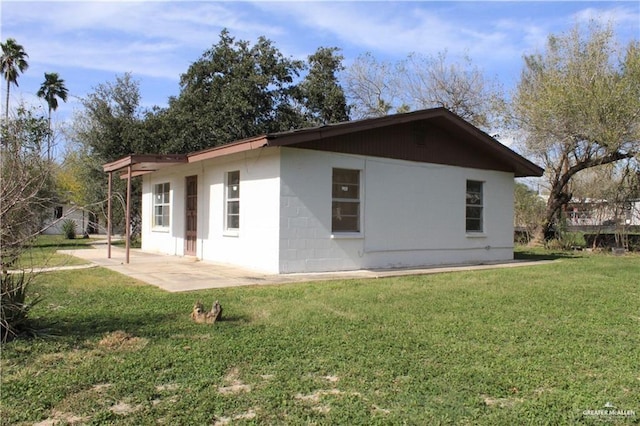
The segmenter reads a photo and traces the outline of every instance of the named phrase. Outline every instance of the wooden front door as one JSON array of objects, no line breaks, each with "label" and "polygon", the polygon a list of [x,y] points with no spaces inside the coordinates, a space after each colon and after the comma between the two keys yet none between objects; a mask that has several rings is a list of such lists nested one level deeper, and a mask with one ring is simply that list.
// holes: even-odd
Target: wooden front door
[{"label": "wooden front door", "polygon": [[196,256],[197,230],[197,176],[188,176],[186,179],[186,221],[185,250],[185,255]]}]

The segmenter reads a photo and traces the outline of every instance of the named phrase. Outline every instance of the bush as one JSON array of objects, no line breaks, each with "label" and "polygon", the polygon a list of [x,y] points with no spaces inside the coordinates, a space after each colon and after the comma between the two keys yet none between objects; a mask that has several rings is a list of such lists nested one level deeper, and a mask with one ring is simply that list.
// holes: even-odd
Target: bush
[{"label": "bush", "polygon": [[0,298],[0,336],[2,343],[9,341],[21,334],[35,334],[35,329],[31,326],[28,316],[30,309],[41,300],[39,295],[28,301],[27,290],[30,279],[23,273],[1,273],[0,284],[1,291]]},{"label": "bush", "polygon": [[587,244],[583,232],[565,232],[561,238],[566,249],[577,248],[575,247],[584,248],[588,245]]},{"label": "bush", "polygon": [[67,239],[75,239],[76,237],[76,228],[77,226],[75,221],[70,219],[66,219],[62,224],[62,227],[63,233]]},{"label": "bush", "polygon": [[553,250],[570,250],[576,248],[583,248],[587,247],[587,243],[585,239],[585,235],[580,232],[563,232],[559,238],[551,240],[546,242],[546,247]]}]

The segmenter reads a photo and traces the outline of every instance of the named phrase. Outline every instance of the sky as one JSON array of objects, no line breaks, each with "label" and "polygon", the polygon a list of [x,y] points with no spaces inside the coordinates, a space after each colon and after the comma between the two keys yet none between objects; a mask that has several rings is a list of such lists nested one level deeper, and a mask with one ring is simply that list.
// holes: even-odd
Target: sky
[{"label": "sky", "polygon": [[[412,53],[434,55],[446,51],[449,58],[459,58],[466,55],[490,78],[496,79],[506,91],[514,90],[522,69],[524,55],[543,52],[548,36],[566,33],[577,24],[586,26],[592,19],[611,26],[621,45],[640,38],[640,1],[523,1],[519,2],[497,1],[428,1],[386,2],[346,1],[335,2],[145,1],[49,1],[41,2],[2,0],[0,4],[0,39],[14,38],[28,53],[29,69],[18,78],[19,87],[11,86],[11,106],[22,101],[46,110],[46,103],[35,96],[47,72],[56,72],[64,79],[70,95],[67,103],[61,103],[52,119],[62,122],[70,120],[74,112],[81,109],[80,99],[92,92],[100,84],[115,80],[116,76],[128,72],[139,82],[143,107],[166,106],[169,97],[179,95],[179,76],[209,48],[218,42],[220,31],[226,27],[235,38],[254,43],[259,36],[266,36],[287,57],[305,59],[320,47],[338,47],[345,58],[344,65],[348,67],[359,55],[370,52],[377,60],[395,62]],[[2,83],[2,109],[6,89]]]}]

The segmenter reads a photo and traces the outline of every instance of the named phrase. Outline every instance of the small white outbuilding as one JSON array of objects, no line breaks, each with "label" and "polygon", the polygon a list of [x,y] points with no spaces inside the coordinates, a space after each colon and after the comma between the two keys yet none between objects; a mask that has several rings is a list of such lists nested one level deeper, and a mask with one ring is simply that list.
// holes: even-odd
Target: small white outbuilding
[{"label": "small white outbuilding", "polygon": [[542,176],[543,170],[446,109],[439,108],[260,136],[185,155],[159,156],[153,155],[131,156],[103,166],[110,173],[127,170],[129,176],[142,175],[142,250],[231,264],[267,273],[301,273],[502,261],[513,259],[513,199],[514,177]]}]

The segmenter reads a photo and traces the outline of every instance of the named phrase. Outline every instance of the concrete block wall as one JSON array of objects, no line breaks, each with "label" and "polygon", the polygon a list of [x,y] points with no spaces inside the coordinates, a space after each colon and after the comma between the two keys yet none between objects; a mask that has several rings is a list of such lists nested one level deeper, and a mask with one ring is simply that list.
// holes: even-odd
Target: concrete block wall
[{"label": "concrete block wall", "polygon": [[[284,148],[281,163],[280,272],[315,272],[372,268],[386,268],[508,260],[513,258],[512,228],[513,206],[513,175],[508,173],[370,157]],[[331,177],[333,167],[361,170],[361,233],[344,235],[331,233]],[[465,230],[466,179],[484,181],[484,233],[468,235]]]}]

